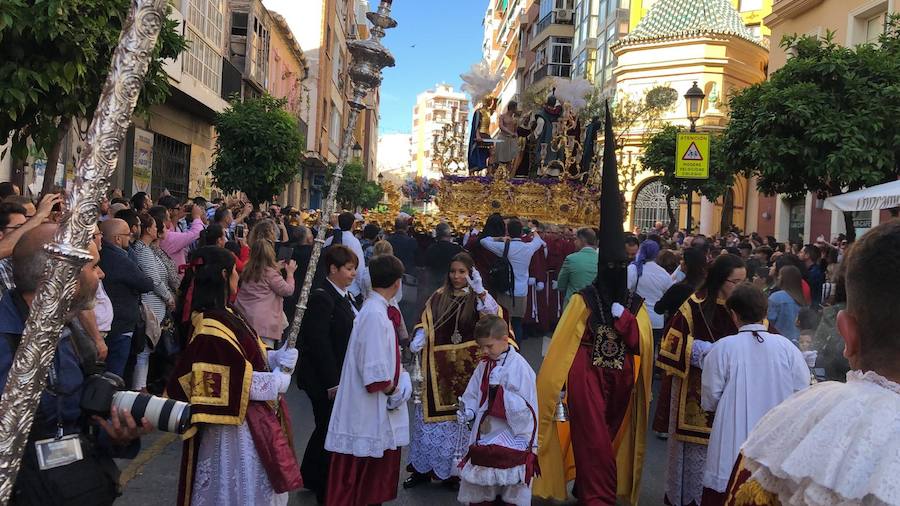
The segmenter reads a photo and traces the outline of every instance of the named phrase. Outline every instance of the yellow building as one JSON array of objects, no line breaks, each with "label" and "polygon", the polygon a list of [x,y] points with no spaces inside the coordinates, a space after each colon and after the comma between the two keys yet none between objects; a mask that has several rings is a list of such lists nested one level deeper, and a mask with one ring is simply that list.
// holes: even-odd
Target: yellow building
[{"label": "yellow building", "polygon": [[[663,114],[663,121],[676,125],[689,126],[682,97],[695,81],[702,88],[706,96],[697,126],[699,131],[714,131],[723,129],[727,120],[724,110],[726,97],[733,91],[764,80],[766,76],[767,50],[762,41],[746,27],[742,18],[729,0],[656,0],[655,5],[627,36],[619,40],[612,48],[618,63],[614,71],[618,94],[639,97],[655,86],[666,85],[675,89],[680,97],[672,109]],[[637,166],[635,177],[626,192],[631,227],[646,229],[656,221],[668,222],[665,203],[665,189],[654,175],[641,169],[638,163],[646,133],[640,126],[627,132],[622,166]],[[701,232],[707,234],[718,233],[722,227],[733,223],[744,229],[746,224],[746,207],[749,190],[746,180],[738,179],[726,198],[715,204],[695,196],[693,217]],[[679,228],[686,226],[686,209],[681,205]]]}]

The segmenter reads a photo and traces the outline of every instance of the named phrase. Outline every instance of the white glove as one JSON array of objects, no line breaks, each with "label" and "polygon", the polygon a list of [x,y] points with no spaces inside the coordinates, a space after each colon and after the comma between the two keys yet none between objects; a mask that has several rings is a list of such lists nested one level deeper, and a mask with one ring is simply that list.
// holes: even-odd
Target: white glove
[{"label": "white glove", "polygon": [[624,306],[618,303],[613,303],[611,307],[611,312],[613,317],[616,318],[620,318],[624,312],[625,310]]},{"label": "white glove", "polygon": [[480,274],[477,269],[473,268],[471,276],[467,276],[469,286],[470,286],[475,294],[480,295],[485,292],[482,279]]},{"label": "white glove", "polygon": [[465,424],[473,420],[474,420],[475,414],[473,410],[469,409],[463,410],[457,410],[457,422],[460,424]]},{"label": "white glove", "polygon": [[489,379],[489,385],[493,386],[495,385],[499,385],[501,381],[502,376],[504,369],[502,365],[498,365],[491,371]]},{"label": "white glove", "polygon": [[388,397],[387,407],[390,411],[398,408],[407,402],[411,396],[412,392],[412,387],[410,377],[406,371],[402,371],[400,375],[394,393]]},{"label": "white glove", "polygon": [[556,280],[552,280],[551,285],[553,290],[558,290],[558,281]]},{"label": "white glove", "polygon": [[544,290],[545,286],[545,283],[541,282],[537,282],[536,286],[536,290],[539,292]]},{"label": "white glove", "polygon": [[287,349],[283,348],[269,353],[270,366],[274,369],[274,366],[280,367],[281,369],[293,371],[296,366],[299,356],[298,350],[294,348]]},{"label": "white glove", "polygon": [[534,286],[536,283],[536,279],[532,277],[529,277],[528,280],[528,286]]},{"label": "white glove", "polygon": [[278,392],[283,394],[287,392],[291,381],[291,375],[283,372],[277,369],[271,373],[274,379],[278,385]]},{"label": "white glove", "polygon": [[413,353],[418,353],[423,350],[426,344],[426,334],[424,329],[420,327],[415,330],[414,336],[409,346],[410,351]]}]

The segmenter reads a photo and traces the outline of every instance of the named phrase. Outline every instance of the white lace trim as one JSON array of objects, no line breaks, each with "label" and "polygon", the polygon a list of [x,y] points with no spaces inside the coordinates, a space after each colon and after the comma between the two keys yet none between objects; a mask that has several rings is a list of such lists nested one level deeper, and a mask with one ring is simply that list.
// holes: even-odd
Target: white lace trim
[{"label": "white lace trim", "polygon": [[409,456],[409,462],[417,472],[423,473],[433,472],[440,480],[445,480],[451,477],[451,469],[454,453],[458,450],[463,456],[469,445],[470,431],[464,426],[460,437],[460,425],[456,422],[443,422],[425,423],[420,405],[415,411],[415,418],[413,422],[412,439]]},{"label": "white lace trim", "polygon": [[[669,436],[668,441],[667,466],[666,473],[666,495],[671,503],[677,506],[694,503],[701,504],[703,488],[703,477],[706,463],[707,445],[681,442],[677,438]],[[670,404],[669,433],[675,434],[680,388],[683,383],[682,379],[673,376],[672,393],[672,399]]]},{"label": "white lace trim", "polygon": [[507,469],[501,469],[474,465],[468,461],[460,472],[460,478],[465,481],[476,485],[487,486],[506,486],[524,483],[525,473],[525,466],[523,465]]},{"label": "white lace trim", "polygon": [[264,401],[277,400],[279,392],[279,383],[272,372],[253,372],[250,388],[250,400],[257,401]]},{"label": "white lace trim", "polygon": [[532,503],[532,495],[530,487],[522,483],[509,486],[483,486],[470,483],[462,479],[460,484],[460,488],[457,499],[462,504],[492,503],[497,496],[501,496],[504,502],[518,506],[530,506]]},{"label": "white lace trim", "polygon": [[385,450],[392,450],[409,444],[408,430],[393,432],[388,425],[383,432],[380,438],[361,436],[357,434],[346,434],[329,431],[326,437],[325,450],[360,457],[382,458]]},{"label": "white lace trim", "polygon": [[779,495],[780,500],[786,505],[900,504],[900,389],[900,385],[874,373],[848,372],[846,384],[831,382],[821,383],[797,394],[772,410],[759,422],[742,450],[747,460],[747,466],[764,488]]},{"label": "white lace trim", "polygon": [[201,429],[201,437],[195,478],[190,500],[194,506],[241,506],[245,505],[270,506],[285,506],[288,502],[289,494],[276,494],[272,488],[259,459],[247,423],[236,426],[216,425],[203,425]]}]

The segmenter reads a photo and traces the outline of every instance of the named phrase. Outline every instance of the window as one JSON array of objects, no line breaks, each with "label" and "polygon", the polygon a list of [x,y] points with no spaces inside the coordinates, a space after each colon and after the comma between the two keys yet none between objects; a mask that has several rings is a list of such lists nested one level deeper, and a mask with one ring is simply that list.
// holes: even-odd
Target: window
[{"label": "window", "polygon": [[191,0],[187,9],[188,17],[188,21],[198,33],[205,37],[211,45],[216,48],[222,45],[224,18],[222,0]]},{"label": "window", "polygon": [[331,143],[335,146],[340,146],[341,136],[341,115],[336,104],[332,103],[331,108],[331,116],[329,130],[329,135]]},{"label": "window", "polygon": [[[669,217],[666,202],[666,194],[668,191],[668,187],[662,184],[661,180],[655,179],[644,185],[637,193],[634,200],[634,210],[633,225],[642,231],[646,231],[652,228],[657,221],[669,224]],[[669,205],[675,213],[676,221],[678,216],[679,203],[678,198],[671,198]]]},{"label": "window", "polygon": [[755,24],[751,25],[747,25],[747,27],[752,34],[756,39],[760,39],[762,35],[761,30],[761,25],[759,24]]},{"label": "window", "polygon": [[866,34],[865,43],[877,43],[880,35],[884,33],[886,22],[886,13],[880,13],[866,20]]},{"label": "window", "polygon": [[739,7],[739,12],[746,12],[760,10],[763,8],[763,0],[740,0]]},{"label": "window", "polygon": [[189,44],[183,60],[183,71],[192,76],[217,94],[221,91],[222,56],[190,27],[186,27],[185,38]]}]

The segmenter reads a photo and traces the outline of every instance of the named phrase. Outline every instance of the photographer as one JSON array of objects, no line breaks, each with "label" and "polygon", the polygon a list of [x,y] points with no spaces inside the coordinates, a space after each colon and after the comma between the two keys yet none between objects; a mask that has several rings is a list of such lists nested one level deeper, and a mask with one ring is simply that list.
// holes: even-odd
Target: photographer
[{"label": "photographer", "polygon": [[[90,355],[90,341],[75,339],[67,327],[63,331],[45,389],[41,398],[17,478],[11,504],[71,504],[102,505],[111,504],[117,496],[118,470],[112,458],[117,457],[134,457],[139,449],[138,438],[153,429],[145,417],[139,426],[129,413],[111,409],[112,422],[89,416],[80,408],[82,388],[86,377],[97,372],[97,364],[82,363],[81,357]],[[57,225],[47,224],[26,233],[15,247],[12,258],[16,289],[0,300],[0,390],[5,385],[44,266],[49,256],[42,247],[51,242],[57,229]],[[104,274],[97,264],[100,255],[93,241],[88,247],[94,259],[81,269],[71,312],[72,317],[89,304]],[[54,460],[63,460],[54,467],[47,465],[40,469],[37,455],[41,444],[55,443],[54,439],[67,442],[68,452],[54,449]],[[73,449],[81,447],[81,458]]]}]

